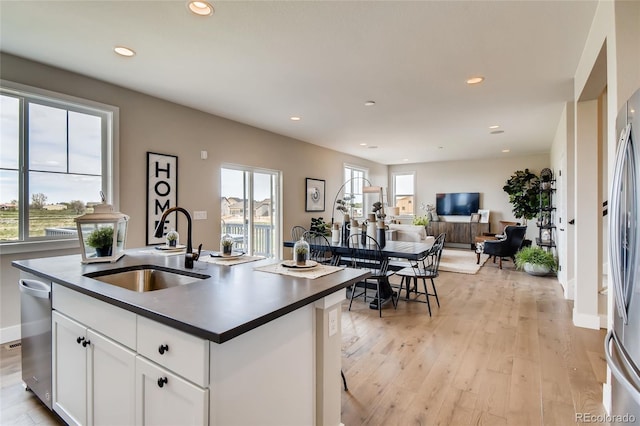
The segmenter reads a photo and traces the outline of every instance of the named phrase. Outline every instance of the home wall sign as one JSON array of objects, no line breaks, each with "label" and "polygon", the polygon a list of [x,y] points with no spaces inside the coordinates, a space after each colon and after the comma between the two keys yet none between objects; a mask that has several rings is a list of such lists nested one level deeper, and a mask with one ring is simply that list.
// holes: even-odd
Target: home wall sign
[{"label": "home wall sign", "polygon": [[[147,152],[147,191],[146,240],[146,245],[165,243],[165,237],[155,238],[154,233],[163,213],[170,208],[177,206],[177,184],[178,160],[178,156]],[[171,230],[172,228],[177,229],[177,213],[173,213],[166,218],[165,225],[165,233]]]}]

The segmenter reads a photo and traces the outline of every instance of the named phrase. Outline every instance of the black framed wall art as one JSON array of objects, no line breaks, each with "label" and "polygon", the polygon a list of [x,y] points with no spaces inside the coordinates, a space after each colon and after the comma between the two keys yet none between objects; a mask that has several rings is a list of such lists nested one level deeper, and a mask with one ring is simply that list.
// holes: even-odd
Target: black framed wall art
[{"label": "black framed wall art", "polygon": [[306,178],[306,183],[305,188],[306,192],[305,203],[305,211],[310,212],[325,212],[325,180],[309,178]]}]

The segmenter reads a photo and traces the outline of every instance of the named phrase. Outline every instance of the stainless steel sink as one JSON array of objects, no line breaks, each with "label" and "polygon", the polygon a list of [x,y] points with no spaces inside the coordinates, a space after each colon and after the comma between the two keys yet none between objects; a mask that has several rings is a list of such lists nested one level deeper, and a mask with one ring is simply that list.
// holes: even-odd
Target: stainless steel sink
[{"label": "stainless steel sink", "polygon": [[151,265],[141,265],[139,266],[115,269],[95,272],[84,274],[84,276],[129,290],[139,292],[145,292],[159,290],[182,285],[193,283],[210,277],[207,275],[159,267]]}]

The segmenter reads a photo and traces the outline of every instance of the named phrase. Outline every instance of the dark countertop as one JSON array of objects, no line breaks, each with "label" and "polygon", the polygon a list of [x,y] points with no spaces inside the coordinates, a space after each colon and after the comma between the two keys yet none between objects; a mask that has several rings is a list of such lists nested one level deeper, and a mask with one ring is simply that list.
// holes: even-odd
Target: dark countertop
[{"label": "dark countertop", "polygon": [[360,270],[348,268],[316,279],[300,278],[253,270],[257,266],[277,263],[274,258],[230,266],[220,265],[197,261],[191,272],[210,275],[208,279],[181,286],[141,293],[128,290],[82,276],[86,273],[142,265],[151,265],[184,270],[184,255],[165,256],[145,253],[148,248],[126,250],[126,255],[115,263],[81,264],[81,255],[75,255],[13,261],[12,266],[114,305],[216,343],[222,343],[357,282],[369,274]]}]

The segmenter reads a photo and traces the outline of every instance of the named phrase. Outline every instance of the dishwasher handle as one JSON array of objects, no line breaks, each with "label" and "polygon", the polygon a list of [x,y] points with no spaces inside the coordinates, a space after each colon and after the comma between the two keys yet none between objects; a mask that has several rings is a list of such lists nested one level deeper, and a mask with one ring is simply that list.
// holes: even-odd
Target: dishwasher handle
[{"label": "dishwasher handle", "polygon": [[49,284],[40,281],[21,279],[19,282],[19,287],[21,292],[34,297],[39,298],[45,299],[49,299],[50,297],[51,288]]}]

